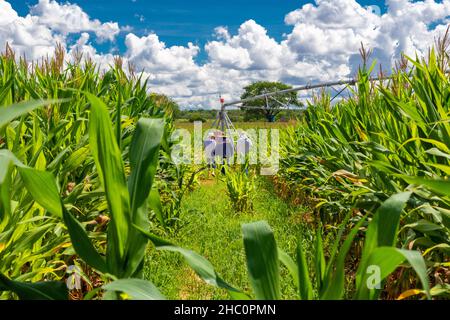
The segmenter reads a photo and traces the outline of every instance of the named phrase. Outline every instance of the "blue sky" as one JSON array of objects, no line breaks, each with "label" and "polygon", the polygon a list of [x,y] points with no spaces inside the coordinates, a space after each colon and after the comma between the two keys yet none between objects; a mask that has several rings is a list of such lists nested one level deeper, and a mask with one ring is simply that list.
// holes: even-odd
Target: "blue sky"
[{"label": "blue sky", "polygon": [[[221,1],[209,0],[95,0],[70,0],[69,3],[78,4],[92,18],[98,19],[103,22],[111,21],[118,22],[120,26],[132,26],[134,34],[142,36],[154,31],[168,46],[177,45],[186,45],[189,41],[203,48],[204,44],[213,39],[214,28],[218,26],[227,26],[233,35],[240,25],[245,21],[252,19],[267,29],[269,35],[279,41],[283,39],[283,34],[291,32],[292,27],[285,25],[284,18],[287,13],[299,8],[306,3],[315,1],[291,0],[227,0]],[[29,6],[35,5],[38,1],[8,0],[22,17],[29,13]],[[384,12],[384,1],[371,0],[357,1],[363,6],[378,4]],[[116,45],[123,53],[124,47],[123,39],[126,33],[122,33],[117,40]],[[101,52],[111,51],[111,44],[96,45]],[[205,50],[201,50],[197,58],[197,62],[203,62],[206,58]]]}]

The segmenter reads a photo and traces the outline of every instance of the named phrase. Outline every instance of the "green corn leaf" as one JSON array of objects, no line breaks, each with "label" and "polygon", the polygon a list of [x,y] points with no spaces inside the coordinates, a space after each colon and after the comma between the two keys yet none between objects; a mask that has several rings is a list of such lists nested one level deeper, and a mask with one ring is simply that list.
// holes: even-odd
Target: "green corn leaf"
[{"label": "green corn leaf", "polygon": [[110,272],[116,275],[122,274],[125,267],[125,257],[129,231],[131,224],[129,192],[127,188],[123,162],[120,150],[118,146],[113,132],[112,125],[106,105],[98,98],[91,94],[85,93],[91,105],[91,111],[89,121],[89,138],[90,148],[93,155],[100,179],[104,188],[109,209],[111,216],[111,220],[108,229],[108,243],[107,262]]},{"label": "green corn leaf", "polygon": [[313,289],[311,280],[309,274],[309,270],[305,254],[303,250],[302,244],[300,241],[297,246],[297,259],[298,269],[299,287],[298,285],[300,299],[305,300],[313,300]]},{"label": "green corn leaf", "polygon": [[[345,260],[350,249],[353,243],[355,237],[357,233],[366,219],[365,217],[359,221],[355,227],[353,227],[340,248],[337,257],[334,272],[331,268],[327,268],[327,272],[325,276],[324,292],[319,299],[326,300],[335,300],[342,299],[344,295],[345,285]],[[340,237],[335,241],[339,242]]]},{"label": "green corn leaf", "polygon": [[113,291],[122,292],[126,294],[134,300],[165,300],[165,298],[154,285],[150,282],[145,280],[139,279],[120,279],[113,282],[103,286],[102,288],[109,291]]},{"label": "green corn leaf", "polygon": [[318,289],[320,292],[322,288],[322,284],[325,276],[326,264],[323,248],[322,237],[322,231],[323,230],[319,229],[319,232],[316,233],[315,250],[315,269],[317,290]]},{"label": "green corn leaf", "polygon": [[17,167],[20,175],[24,182],[26,188],[37,202],[51,213],[56,216],[62,218],[62,211],[61,200],[54,176],[51,173],[30,168],[22,167]]},{"label": "green corn leaf", "polygon": [[0,89],[0,104],[4,104],[4,100],[7,95],[11,92],[11,87],[14,85],[15,81],[15,77],[11,76],[7,82],[3,81],[2,86]]},{"label": "green corn leaf", "polygon": [[440,230],[444,229],[444,227],[428,221],[426,220],[419,220],[415,222],[410,224],[404,225],[403,228],[410,228],[418,231],[422,233],[426,233],[438,230]]},{"label": "green corn leaf", "polygon": [[[59,169],[60,168],[64,170],[65,168],[60,167],[62,161],[66,154],[70,152],[70,148],[68,147],[67,147],[62,150],[62,151],[58,153],[51,163],[48,164],[46,168],[47,171],[53,172]],[[41,151],[40,156],[44,156],[42,152]]]},{"label": "green corn leaf", "polygon": [[398,252],[404,256],[411,266],[415,271],[419,278],[421,282],[423,290],[425,290],[426,294],[429,299],[431,298],[429,285],[427,273],[427,269],[426,264],[422,255],[417,251],[409,250],[397,249]]},{"label": "green corn leaf", "polygon": [[402,144],[400,148],[402,148],[407,144],[416,141],[420,141],[432,144],[439,149],[444,152],[448,154],[450,153],[450,148],[443,142],[432,139],[420,138],[412,138],[410,139],[409,139]]},{"label": "green corn leaf", "polygon": [[427,162],[426,165],[436,168],[440,170],[446,174],[446,175],[450,176],[450,166],[441,164],[438,164]]},{"label": "green corn leaf", "polygon": [[401,213],[405,207],[407,202],[411,196],[411,192],[405,192],[403,193],[395,194],[384,202],[378,209],[368,227],[360,264],[356,276],[356,284],[357,288],[363,288],[363,277],[366,272],[368,260],[372,253],[377,247],[390,246],[394,246],[399,226]]},{"label": "green corn leaf", "polygon": [[64,163],[64,167],[63,168],[65,172],[70,172],[80,167],[88,157],[90,153],[89,152],[89,148],[87,147],[82,147],[75,151],[68,157]]},{"label": "green corn leaf", "polygon": [[81,223],[69,212],[64,208],[63,211],[63,217],[65,224],[67,228],[74,248],[77,254],[89,265],[94,268],[103,273],[107,273],[108,269],[106,264],[104,260],[97,251],[94,247]]},{"label": "green corn leaf", "polygon": [[428,178],[414,177],[407,176],[401,175],[403,176],[399,176],[407,182],[411,184],[422,185],[431,190],[441,195],[443,195],[450,196],[450,182],[449,180],[427,179]]},{"label": "green corn leaf", "polygon": [[[30,168],[26,166],[16,158],[14,154],[8,150],[0,150],[0,158],[3,163],[13,163],[16,167],[24,183],[25,187],[37,203],[54,215],[62,218],[62,211],[59,192],[55,179],[51,173]],[[1,174],[5,174],[4,170]]]},{"label": "green corn leaf", "polygon": [[11,291],[17,294],[21,300],[68,300],[68,291],[66,286],[64,282],[49,281],[45,282],[28,283],[15,281],[9,279],[0,273],[0,291]]},{"label": "green corn leaf", "polygon": [[52,174],[34,169],[26,167],[10,152],[1,150],[0,153],[0,159],[9,159],[12,163],[16,164],[18,170],[24,182],[26,188],[37,202],[51,213],[63,219],[68,229],[71,240],[75,250],[84,261],[101,272],[106,272],[107,270],[105,263],[88,238],[86,233],[81,225],[65,208],[61,200],[55,180]]},{"label": "green corn leaf", "polygon": [[251,284],[257,300],[278,300],[281,298],[279,278],[279,267],[278,252],[273,232],[265,221],[255,222],[256,223],[245,224],[242,226],[244,242],[244,246],[247,260],[247,266]]},{"label": "green corn leaf", "polygon": [[442,157],[450,160],[450,154],[446,153],[443,152],[436,148],[432,148],[428,150],[427,149],[426,153],[440,157]]},{"label": "green corn leaf", "polygon": [[278,249],[278,256],[281,263],[286,267],[293,278],[295,286],[298,288],[299,286],[299,276],[298,267],[294,260],[285,252],[279,248]]},{"label": "green corn leaf", "polygon": [[142,206],[146,204],[153,182],[159,157],[159,149],[164,129],[164,121],[160,119],[144,119],[139,120],[131,142],[130,153],[131,175],[128,183],[131,202],[131,206],[133,215]]},{"label": "green corn leaf", "polygon": [[[160,119],[140,119],[137,124],[130,147],[130,153],[131,175],[128,182],[128,187],[130,196],[131,214],[131,219],[132,223],[142,228],[146,228],[149,224],[148,217],[148,199],[153,183],[159,158],[159,151],[161,140],[164,130],[164,122]],[[134,229],[130,229],[127,248],[127,268],[125,276],[132,276],[137,270],[145,256],[145,251],[147,240],[141,233]]]},{"label": "green corn leaf", "polygon": [[176,246],[165,240],[137,226],[133,226],[138,230],[149,240],[153,243],[158,250],[162,250],[176,252],[181,254],[192,269],[196,272],[199,277],[209,284],[219,288],[226,289],[233,299],[246,300],[250,298],[245,294],[229,285],[217,274],[212,265],[208,260],[193,251]]},{"label": "green corn leaf", "polygon": [[7,223],[11,215],[10,187],[11,179],[11,164],[12,164],[11,160],[5,157],[0,156],[0,231],[2,225]]},{"label": "green corn leaf", "polygon": [[340,246],[340,244],[342,237],[350,219],[352,216],[353,212],[349,211],[342,222],[339,228],[338,235],[337,233],[336,239],[331,249],[329,261],[328,262],[325,271],[325,276],[327,276],[331,274],[331,270],[330,269],[334,266],[336,255]]},{"label": "green corn leaf", "polygon": [[32,228],[32,229],[27,232],[23,234],[22,241],[14,246],[14,249],[18,251],[16,252],[21,252],[32,248],[35,243],[39,243],[39,240],[45,236],[54,226],[55,225],[50,223],[42,226]]},{"label": "green corn leaf", "polygon": [[16,118],[26,114],[36,109],[50,104],[57,103],[65,101],[66,100],[38,100],[34,101],[30,101],[18,103],[4,108],[0,108],[0,128],[4,126]]},{"label": "green corn leaf", "polygon": [[162,205],[161,203],[159,191],[156,187],[153,187],[150,193],[148,201],[149,207],[155,213],[156,217],[160,223],[163,227],[166,227],[166,222],[164,218]]},{"label": "green corn leaf", "polygon": [[418,251],[404,250],[392,247],[379,247],[374,249],[367,261],[362,280],[357,289],[357,299],[362,299],[364,300],[377,298],[381,290],[382,286],[381,282],[394,271],[402,263],[403,263],[406,259],[416,272],[428,297],[431,297],[430,292],[425,263],[422,256]]},{"label": "green corn leaf", "polygon": [[439,244],[429,248],[428,249],[424,251],[423,255],[424,257],[431,252],[435,250],[441,250],[446,253],[449,254],[450,254],[450,245],[446,243],[441,243]]},{"label": "green corn leaf", "polygon": [[362,256],[362,263],[374,248],[382,246],[394,246],[399,225],[401,213],[405,207],[411,195],[411,191],[394,195],[384,202],[378,209],[369,225],[366,235]]}]

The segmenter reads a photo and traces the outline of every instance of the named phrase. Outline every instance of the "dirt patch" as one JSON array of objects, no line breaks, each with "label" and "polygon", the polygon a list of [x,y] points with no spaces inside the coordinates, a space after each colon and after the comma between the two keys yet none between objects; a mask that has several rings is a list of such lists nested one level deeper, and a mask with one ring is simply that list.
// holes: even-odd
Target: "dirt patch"
[{"label": "dirt patch", "polygon": [[179,298],[182,300],[196,300],[200,299],[205,300],[211,300],[213,296],[212,293],[205,282],[197,276],[197,275],[191,268],[185,268],[180,276],[182,279],[182,285],[179,292]]},{"label": "dirt patch", "polygon": [[216,185],[216,180],[214,179],[204,179],[206,180],[201,180],[200,183],[201,186],[212,186]]}]

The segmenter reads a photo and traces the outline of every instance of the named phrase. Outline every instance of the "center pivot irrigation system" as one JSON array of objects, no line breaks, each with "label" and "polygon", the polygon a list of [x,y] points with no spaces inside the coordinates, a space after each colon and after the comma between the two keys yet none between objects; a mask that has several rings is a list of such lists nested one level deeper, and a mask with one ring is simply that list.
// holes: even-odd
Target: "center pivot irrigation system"
[{"label": "center pivot irrigation system", "polygon": [[[336,98],[348,88],[348,86],[353,86],[359,81],[356,79],[350,79],[348,80],[344,80],[314,84],[310,84],[293,88],[271,92],[247,98],[242,100],[238,100],[227,103],[226,104],[224,99],[220,97],[221,108],[218,112],[215,120],[212,125],[212,128],[216,128],[224,132],[227,130],[236,130],[227,114],[226,108],[233,106],[243,109],[268,109],[269,99],[281,105],[283,109],[289,109],[289,106],[277,100],[274,96],[287,93],[304,91],[323,88],[332,88],[337,92],[331,100],[332,101]],[[243,104],[259,99],[265,99],[266,103],[265,107],[246,106]],[[385,76],[383,77],[370,78],[370,81],[375,82],[383,81],[392,79],[394,76]],[[335,89],[338,86],[346,86],[340,90]],[[450,74],[450,69],[444,73]]]},{"label": "center pivot irrigation system", "polygon": [[[335,89],[337,93],[332,99],[333,100],[337,97],[350,85],[354,85],[358,82],[355,78],[348,80],[344,80],[314,84],[310,84],[298,87],[266,93],[241,100],[237,100],[226,103],[224,99],[220,97],[221,108],[218,112],[215,120],[212,125],[212,128],[216,128],[224,132],[227,130],[235,130],[231,120],[229,119],[226,108],[234,106],[243,109],[264,109],[269,108],[269,100],[270,100],[281,105],[281,109],[288,109],[291,107],[283,103],[274,97],[281,94],[284,94],[322,88],[333,88],[337,86],[346,86],[339,91]],[[259,99],[265,99],[266,103],[265,107],[249,106],[243,104],[254,101]],[[371,81],[381,81],[389,79],[393,77],[380,77],[376,78],[372,78]]]}]

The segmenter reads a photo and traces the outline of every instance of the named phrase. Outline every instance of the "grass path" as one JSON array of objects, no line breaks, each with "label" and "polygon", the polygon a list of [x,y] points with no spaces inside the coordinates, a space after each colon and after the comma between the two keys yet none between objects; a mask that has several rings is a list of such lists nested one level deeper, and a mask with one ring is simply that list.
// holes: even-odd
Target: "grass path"
[{"label": "grass path", "polygon": [[[183,208],[183,227],[172,236],[172,241],[181,246],[196,251],[208,259],[213,265],[218,274],[227,282],[250,293],[241,230],[241,224],[262,220],[266,220],[273,229],[278,246],[295,258],[295,250],[299,234],[303,229],[305,249],[309,254],[310,230],[302,227],[302,216],[306,208],[290,206],[277,197],[273,192],[271,183],[261,177],[257,180],[258,191],[254,204],[254,212],[243,214],[234,213],[225,191],[225,186],[222,182],[213,180],[203,180],[200,186],[185,198]],[[146,278],[150,280],[170,299],[229,299],[225,291],[208,285],[198,278],[177,254],[150,249],[147,258],[145,273]],[[283,267],[282,274],[282,290],[283,298],[287,299],[296,297],[291,277]]]}]

